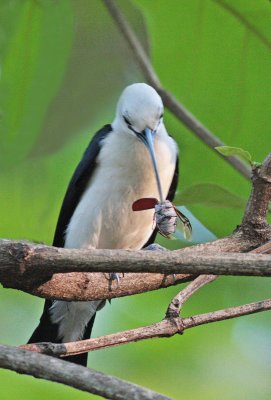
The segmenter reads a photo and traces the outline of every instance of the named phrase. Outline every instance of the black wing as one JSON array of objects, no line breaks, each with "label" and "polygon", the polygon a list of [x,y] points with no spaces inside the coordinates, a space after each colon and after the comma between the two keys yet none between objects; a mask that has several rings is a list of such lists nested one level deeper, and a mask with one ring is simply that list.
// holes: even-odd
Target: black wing
[{"label": "black wing", "polygon": [[179,159],[177,154],[176,164],[174,173],[173,177],[169,190],[168,194],[166,198],[168,200],[171,202],[173,201],[177,188],[178,184],[179,172]]},{"label": "black wing", "polygon": [[[84,191],[95,168],[96,162],[101,146],[101,142],[112,130],[111,125],[106,125],[96,133],[86,150],[81,161],[77,167],[73,175],[65,195],[62,205],[57,225],[53,242],[53,246],[64,247],[65,241],[65,232],[71,218],[77,206]],[[53,324],[50,315],[49,310],[52,304],[52,300],[47,299],[45,302],[43,313],[40,319],[40,323],[27,343],[44,342],[62,343],[61,339],[57,339],[58,333],[58,324]],[[86,366],[87,362],[87,353],[64,358],[68,361],[71,361]],[[89,338],[95,317],[95,314],[90,320],[85,330],[83,339]]]},{"label": "black wing", "polygon": [[72,216],[76,208],[94,170],[96,164],[96,160],[101,147],[101,142],[112,130],[111,125],[106,125],[96,133],[91,141],[73,175],[68,187],[63,201],[58,220],[53,242],[53,246],[60,247],[64,247],[65,241],[65,232]]},{"label": "black wing", "polygon": [[[172,181],[166,199],[172,202],[174,198],[178,184],[179,170],[179,159],[177,154],[176,164],[174,173]],[[149,239],[143,247],[144,248],[150,245],[151,244],[153,244],[156,238],[158,231],[156,228],[153,232]]]}]

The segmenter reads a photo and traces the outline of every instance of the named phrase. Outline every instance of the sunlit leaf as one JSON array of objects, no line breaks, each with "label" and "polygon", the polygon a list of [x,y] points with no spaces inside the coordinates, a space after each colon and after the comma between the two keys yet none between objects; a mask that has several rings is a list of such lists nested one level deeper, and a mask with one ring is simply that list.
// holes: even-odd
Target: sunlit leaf
[{"label": "sunlit leaf", "polygon": [[214,148],[221,154],[228,157],[229,156],[237,156],[244,160],[244,161],[249,163],[251,165],[253,164],[251,156],[249,152],[241,148],[229,146],[220,146]]}]

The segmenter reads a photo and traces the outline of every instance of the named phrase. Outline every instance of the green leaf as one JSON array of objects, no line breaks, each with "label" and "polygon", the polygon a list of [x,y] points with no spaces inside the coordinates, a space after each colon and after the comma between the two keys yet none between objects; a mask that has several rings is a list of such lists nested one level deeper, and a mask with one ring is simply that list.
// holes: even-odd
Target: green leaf
[{"label": "green leaf", "polygon": [[178,205],[183,205],[187,206],[192,205],[199,205],[207,207],[230,208],[235,208],[243,210],[246,204],[246,199],[242,198],[239,196],[231,192],[224,187],[217,184],[211,183],[204,183],[200,184],[196,184],[189,187],[182,191],[177,193],[174,199],[174,203]]},{"label": "green leaf", "polygon": [[252,163],[253,168],[254,167],[259,167],[263,164],[262,163],[254,161]]},{"label": "green leaf", "polygon": [[249,163],[251,166],[253,163],[251,156],[249,152],[243,149],[238,147],[226,146],[219,146],[214,148],[221,154],[228,157],[229,156],[237,156],[244,160],[244,161]]}]

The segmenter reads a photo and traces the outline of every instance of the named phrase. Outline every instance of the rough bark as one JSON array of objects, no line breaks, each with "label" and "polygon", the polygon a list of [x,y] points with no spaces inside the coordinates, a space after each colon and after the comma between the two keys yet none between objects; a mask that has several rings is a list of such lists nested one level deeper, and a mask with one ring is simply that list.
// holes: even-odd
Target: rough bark
[{"label": "rough bark", "polygon": [[1,368],[9,369],[17,372],[23,374],[31,375],[37,378],[42,378],[50,381],[57,382],[97,395],[101,396],[107,399],[116,400],[170,400],[169,398],[139,386],[100,372],[71,363],[66,362],[57,358],[31,352],[21,349],[8,346],[0,345],[0,364]]},{"label": "rough bark", "polygon": [[27,344],[20,347],[35,352],[64,357],[70,355],[93,351],[125,344],[138,341],[156,338],[170,337],[176,334],[182,334],[187,329],[195,327],[200,325],[234,318],[259,312],[271,310],[271,298],[261,301],[239,306],[184,318],[178,317],[170,317],[164,319],[160,322],[151,325],[112,334],[100,337],[74,342],[59,344],[45,343]]},{"label": "rough bark", "polygon": [[[0,243],[0,280],[5,287],[17,288],[43,297],[70,300],[89,300],[110,298],[133,294],[164,287],[186,281],[191,278],[191,274],[196,275],[203,274],[226,275],[271,276],[271,255],[265,254],[220,253],[207,251],[209,246],[205,245],[205,252],[200,246],[196,252],[189,247],[189,251],[155,252],[116,250],[77,250],[63,249],[22,242],[3,240]],[[108,279],[108,272],[127,272],[120,285]],[[143,273],[149,271],[157,274],[130,274],[130,272]],[[170,274],[177,274],[175,282]]]}]

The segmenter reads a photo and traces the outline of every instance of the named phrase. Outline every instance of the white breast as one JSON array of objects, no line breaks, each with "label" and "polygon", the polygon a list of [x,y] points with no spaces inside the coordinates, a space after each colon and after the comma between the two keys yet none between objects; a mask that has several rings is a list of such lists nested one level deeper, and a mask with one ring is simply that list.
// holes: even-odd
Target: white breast
[{"label": "white breast", "polygon": [[[81,200],[74,213],[67,230],[65,247],[74,248],[107,248],[140,249],[146,242],[154,229],[153,222],[153,210],[137,212],[132,212],[132,205],[135,200],[144,197],[153,197],[158,198],[158,192],[150,156],[145,145],[132,134],[113,132],[105,140],[98,157],[98,165]],[[155,139],[155,149],[159,173],[164,194],[167,194],[171,183],[175,168],[177,151],[175,142],[169,137],[162,126],[159,134]]]},{"label": "white breast", "polygon": [[[98,158],[98,164],[85,192],[72,217],[66,233],[65,247],[72,248],[105,248],[140,249],[147,242],[154,228],[153,223],[154,210],[149,210],[138,212],[132,212],[132,205],[135,200],[144,197],[153,197],[158,198],[158,192],[150,156],[145,145],[132,135],[119,133],[113,131],[104,142]],[[55,301],[50,310],[51,321],[58,324],[58,337],[64,341],[77,340],[82,337],[85,327],[90,319],[104,303],[103,301],[85,302],[71,302]],[[162,125],[160,131],[155,141],[155,150],[160,178],[164,195],[168,193],[175,169],[177,150],[175,142],[168,135]]]}]

